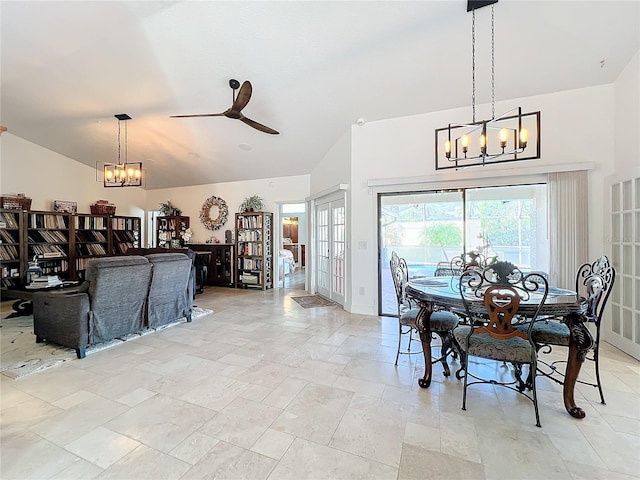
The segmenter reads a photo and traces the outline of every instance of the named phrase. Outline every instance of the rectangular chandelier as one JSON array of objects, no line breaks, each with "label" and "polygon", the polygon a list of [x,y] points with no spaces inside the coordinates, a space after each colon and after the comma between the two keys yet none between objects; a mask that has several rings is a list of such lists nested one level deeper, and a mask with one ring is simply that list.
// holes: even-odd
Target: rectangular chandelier
[{"label": "rectangular chandelier", "polygon": [[[103,183],[104,187],[138,187],[142,186],[143,175],[142,172],[142,162],[128,162],[128,134],[127,121],[131,119],[129,115],[124,113],[115,115],[118,121],[118,140],[117,163],[105,163],[103,167]],[[124,163],[121,158],[121,131],[120,124],[124,120]]]},{"label": "rectangular chandelier", "polygon": [[137,187],[142,186],[142,162],[136,162],[132,163],[105,164],[103,168],[103,181],[104,187]]},{"label": "rectangular chandelier", "polygon": [[[495,117],[495,23],[494,6],[499,0],[467,0],[467,12],[472,12],[471,35],[472,57],[472,93],[471,97],[472,119],[470,123],[449,123],[447,127],[435,129],[435,169],[457,169],[468,166],[486,165],[490,163],[499,163],[540,158],[540,112],[523,113],[520,106],[502,115]],[[476,10],[487,6],[491,7],[490,49],[491,67],[491,117],[487,120],[476,121]]]},{"label": "rectangular chandelier", "polygon": [[464,124],[451,123],[446,127],[435,129],[435,166],[436,170],[456,168],[522,160],[535,159],[540,158],[540,112],[522,113],[521,106],[497,118]]}]

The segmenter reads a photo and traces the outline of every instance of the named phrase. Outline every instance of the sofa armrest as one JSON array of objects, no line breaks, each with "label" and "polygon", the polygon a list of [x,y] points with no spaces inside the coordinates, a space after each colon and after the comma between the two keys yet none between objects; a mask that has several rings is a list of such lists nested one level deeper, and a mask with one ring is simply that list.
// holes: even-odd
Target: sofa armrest
[{"label": "sofa armrest", "polygon": [[84,355],[84,350],[89,340],[89,319],[90,303],[88,293],[77,293],[35,292],[33,296],[34,326],[34,332],[37,342],[45,339],[63,346],[75,349],[81,359]]}]

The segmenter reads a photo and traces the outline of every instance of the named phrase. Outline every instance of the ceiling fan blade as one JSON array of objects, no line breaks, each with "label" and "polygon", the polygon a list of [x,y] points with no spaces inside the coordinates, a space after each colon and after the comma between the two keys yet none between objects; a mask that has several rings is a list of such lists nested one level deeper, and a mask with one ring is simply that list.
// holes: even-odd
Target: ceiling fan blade
[{"label": "ceiling fan blade", "polygon": [[171,115],[170,118],[179,118],[198,117],[206,117],[221,116],[225,116],[226,111],[222,113],[201,114],[176,115]]},{"label": "ceiling fan blade", "polygon": [[240,88],[239,92],[231,108],[234,111],[239,112],[246,106],[250,99],[252,94],[252,86],[249,81],[245,81]]},{"label": "ceiling fan blade", "polygon": [[269,127],[265,126],[246,117],[242,116],[241,116],[240,120],[246,124],[252,127],[265,133],[278,135],[280,133],[279,132]]}]

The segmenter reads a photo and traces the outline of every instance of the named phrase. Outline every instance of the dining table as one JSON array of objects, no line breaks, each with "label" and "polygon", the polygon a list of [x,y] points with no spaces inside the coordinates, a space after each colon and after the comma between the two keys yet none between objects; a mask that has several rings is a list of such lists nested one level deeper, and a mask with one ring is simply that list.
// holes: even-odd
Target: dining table
[{"label": "dining table", "polygon": [[[573,418],[585,418],[584,410],[576,405],[574,395],[575,385],[587,353],[594,343],[593,338],[585,323],[585,314],[587,307],[586,299],[577,296],[574,291],[557,288],[549,288],[548,294],[537,318],[559,318],[569,327],[570,335],[567,363],[563,385],[563,399],[566,410]],[[425,363],[425,374],[418,382],[421,387],[426,388],[431,384],[432,372],[430,316],[436,310],[449,310],[464,315],[466,311],[457,282],[458,277],[424,277],[412,279],[407,283],[405,292],[408,298],[420,307],[416,322],[422,343]],[[521,300],[518,314],[529,317],[535,313],[538,305],[534,298]],[[487,314],[481,297],[468,301],[469,314]]]}]

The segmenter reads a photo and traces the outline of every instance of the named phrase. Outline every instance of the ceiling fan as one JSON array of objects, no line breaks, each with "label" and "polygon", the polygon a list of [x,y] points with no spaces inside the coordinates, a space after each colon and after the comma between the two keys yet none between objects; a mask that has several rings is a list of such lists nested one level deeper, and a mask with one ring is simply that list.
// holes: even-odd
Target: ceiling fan
[{"label": "ceiling fan", "polygon": [[[232,95],[233,101],[230,108],[221,113],[201,114],[179,115],[173,115],[169,117],[174,118],[203,117],[224,116],[233,119],[237,119],[250,126],[265,133],[274,134],[279,134],[279,132],[271,128],[254,121],[244,116],[241,111],[248,103],[252,94],[252,86],[250,82],[245,80],[241,87],[239,81],[235,79],[230,79],[229,84],[233,91]],[[236,97],[236,91],[239,87],[239,91]]]}]

